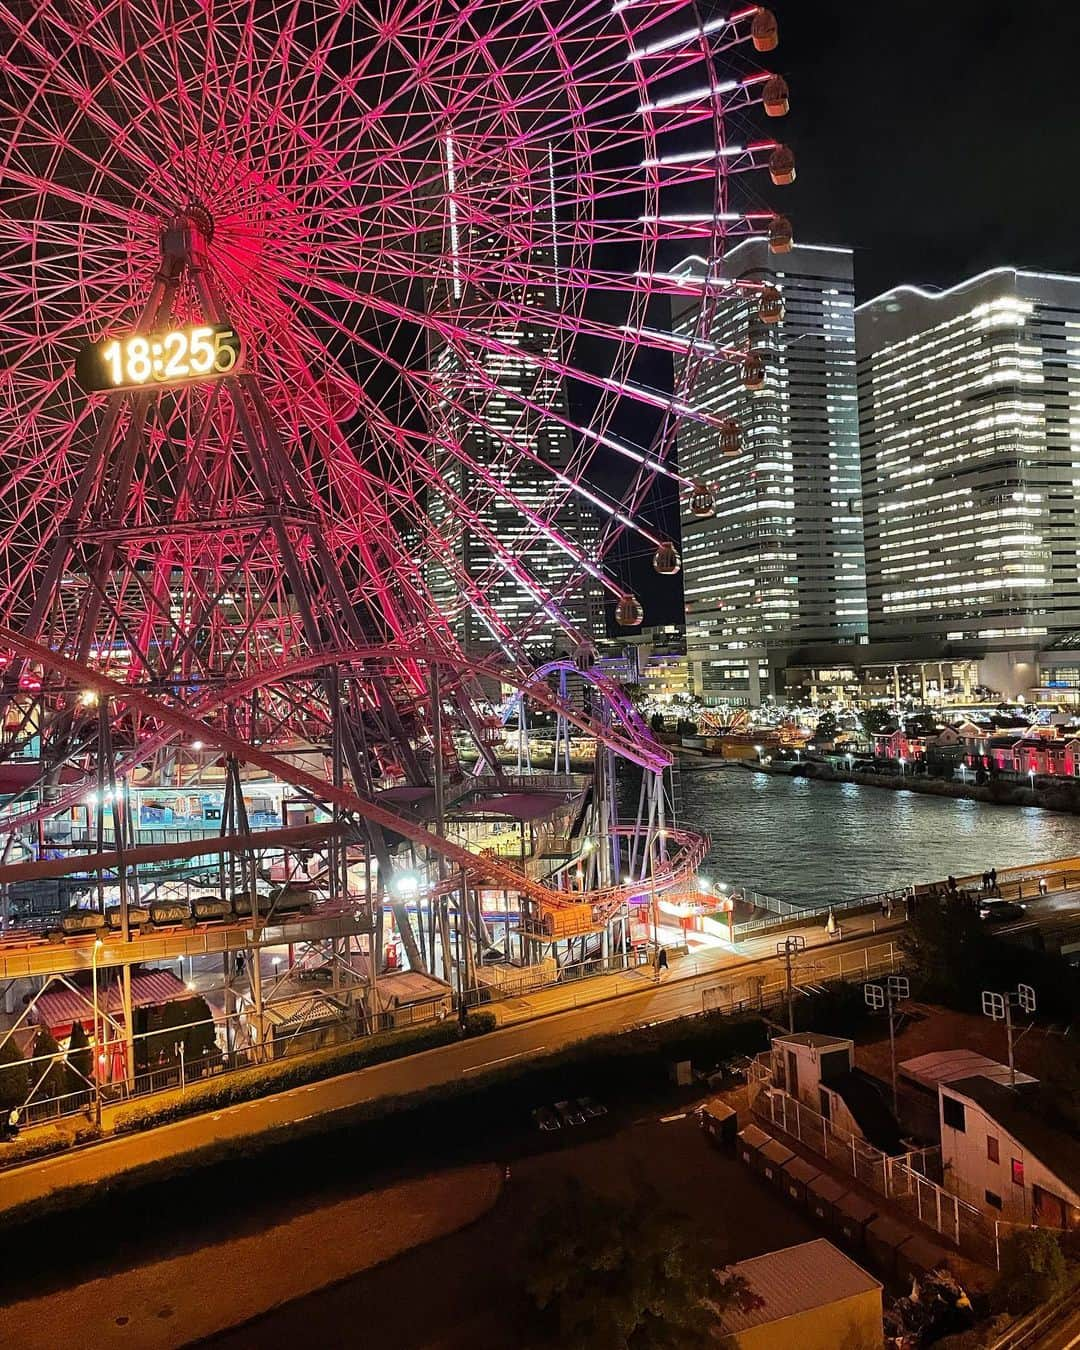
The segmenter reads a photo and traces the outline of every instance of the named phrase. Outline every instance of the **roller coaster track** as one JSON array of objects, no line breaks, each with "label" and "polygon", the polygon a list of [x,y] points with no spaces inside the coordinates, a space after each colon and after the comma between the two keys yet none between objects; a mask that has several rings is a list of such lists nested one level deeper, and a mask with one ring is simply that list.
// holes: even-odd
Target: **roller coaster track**
[{"label": "roller coaster track", "polygon": [[[102,698],[112,699],[157,720],[176,732],[261,769],[322,801],[329,802],[404,837],[418,847],[431,850],[486,884],[523,895],[548,911],[584,904],[592,905],[599,918],[615,913],[621,904],[642,891],[642,884],[621,885],[584,893],[560,892],[527,877],[496,859],[479,855],[348,787],[333,784],[260,747],[253,746],[188,711],[180,710],[137,688],[124,685],[85,665],[0,625],[0,643]],[[402,648],[354,648],[339,654],[320,653],[269,672],[261,672],[237,683],[213,702],[220,704],[268,682],[289,678],[337,663],[394,655],[417,657],[416,649]],[[658,891],[687,881],[708,848],[704,837],[671,829],[668,863],[650,884]],[[576,713],[570,720],[590,727],[592,720]],[[151,752],[144,746],[134,753],[142,760]],[[462,663],[479,670],[483,663]],[[640,748],[633,758],[640,763]]]}]

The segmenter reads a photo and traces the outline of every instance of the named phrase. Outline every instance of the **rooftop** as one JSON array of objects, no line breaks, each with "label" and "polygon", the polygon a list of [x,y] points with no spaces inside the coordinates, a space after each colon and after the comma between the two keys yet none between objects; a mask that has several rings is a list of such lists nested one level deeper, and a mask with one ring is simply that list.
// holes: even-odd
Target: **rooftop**
[{"label": "rooftop", "polygon": [[[1007,1082],[1009,1078],[1008,1067],[977,1052],[967,1049],[951,1049],[929,1053],[903,1061],[898,1065],[899,1075],[922,1086],[933,1089],[941,1082],[949,1083],[975,1076],[982,1076],[996,1081]],[[1018,1072],[1016,1076],[1017,1083],[1032,1083],[1037,1081],[1029,1075]]]},{"label": "rooftop", "polygon": [[1080,1193],[1080,1140],[1066,1130],[1047,1122],[1034,1093],[1034,1082],[1019,1084],[1015,1091],[1006,1084],[979,1074],[946,1084],[949,1091],[976,1103],[999,1125],[1076,1193]]},{"label": "rooftop", "polygon": [[744,1276],[753,1292],[763,1300],[763,1306],[748,1312],[730,1308],[720,1315],[720,1327],[725,1334],[734,1334],[771,1323],[867,1292],[881,1289],[881,1284],[826,1239],[821,1238],[734,1264],[727,1272]]},{"label": "rooftop", "polygon": [[804,1032],[777,1035],[773,1037],[773,1043],[804,1046],[819,1049],[847,1047],[853,1045],[851,1038],[840,1037],[816,1032]]}]

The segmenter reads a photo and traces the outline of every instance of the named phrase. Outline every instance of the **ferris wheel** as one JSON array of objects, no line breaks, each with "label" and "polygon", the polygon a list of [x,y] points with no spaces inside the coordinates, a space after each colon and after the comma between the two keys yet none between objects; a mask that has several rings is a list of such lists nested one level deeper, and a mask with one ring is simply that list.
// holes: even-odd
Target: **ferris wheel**
[{"label": "ferris wheel", "polygon": [[[648,517],[649,489],[662,476],[702,515],[713,509],[708,491],[681,475],[671,455],[679,423],[694,418],[715,428],[718,455],[737,447],[737,428],[692,403],[694,377],[706,362],[735,362],[753,388],[755,357],[716,346],[708,329],[728,240],[764,232],[779,251],[792,242],[787,219],[756,203],[746,175],[794,176],[786,147],[739,129],[787,110],[786,86],[757,63],[777,42],[772,13],[753,4],[718,17],[688,0],[161,0],[42,0],[0,6],[0,629],[191,708],[246,678],[321,651],[386,648],[395,684],[373,675],[364,706],[380,712],[383,737],[410,746],[435,733],[408,705],[428,689],[409,652],[461,656],[461,622],[470,620],[508,671],[530,669],[529,641],[555,629],[569,650],[588,640],[578,605],[585,591],[604,598],[625,626],[641,623],[643,608],[614,564],[619,537],[636,536],[663,575],[680,568],[675,542]],[[6,707],[48,688],[51,675],[12,644],[1,686]],[[669,298],[691,291],[702,299],[697,335],[673,337],[664,313]],[[71,758],[71,694],[54,696],[58,758]],[[459,721],[476,733],[465,666],[455,675]],[[689,251],[709,262],[693,279],[672,268]],[[657,359],[671,363],[673,381],[656,380]],[[499,596],[521,600],[512,623]],[[761,315],[776,307],[765,286]]]}]

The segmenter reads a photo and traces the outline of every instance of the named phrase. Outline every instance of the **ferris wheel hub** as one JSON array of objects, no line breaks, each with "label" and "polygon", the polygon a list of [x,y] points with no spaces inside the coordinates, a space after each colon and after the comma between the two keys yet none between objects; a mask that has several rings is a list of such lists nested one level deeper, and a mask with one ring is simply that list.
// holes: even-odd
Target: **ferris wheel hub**
[{"label": "ferris wheel hub", "polygon": [[208,208],[200,200],[192,198],[181,212],[164,222],[161,231],[161,242],[163,269],[166,276],[178,277],[186,267],[195,263],[206,253],[214,234],[214,220]]}]

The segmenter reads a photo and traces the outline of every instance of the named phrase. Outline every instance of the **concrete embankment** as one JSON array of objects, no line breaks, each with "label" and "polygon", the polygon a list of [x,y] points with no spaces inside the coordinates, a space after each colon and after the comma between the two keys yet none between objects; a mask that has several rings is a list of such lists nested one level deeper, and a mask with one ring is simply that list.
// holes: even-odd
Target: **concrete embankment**
[{"label": "concrete embankment", "polygon": [[771,766],[745,765],[756,771],[781,773],[827,782],[844,782],[896,791],[908,791],[939,797],[973,800],[993,805],[1012,806],[1034,806],[1063,813],[1080,814],[1080,788],[1070,782],[1040,784],[1038,779],[1034,788],[999,780],[981,785],[941,779],[919,774],[894,775],[842,770],[828,764],[812,761],[805,762],[774,771]]},{"label": "concrete embankment", "polygon": [[502,1184],[502,1168],[487,1164],[443,1172],[371,1192],[304,1213],[256,1233],[247,1234],[0,1308],[0,1345],[19,1350],[55,1350],[56,1346],[87,1345],[99,1350],[136,1346],[140,1350],[175,1350],[262,1315],[288,1301],[308,1295],[475,1221],[496,1203]]}]

